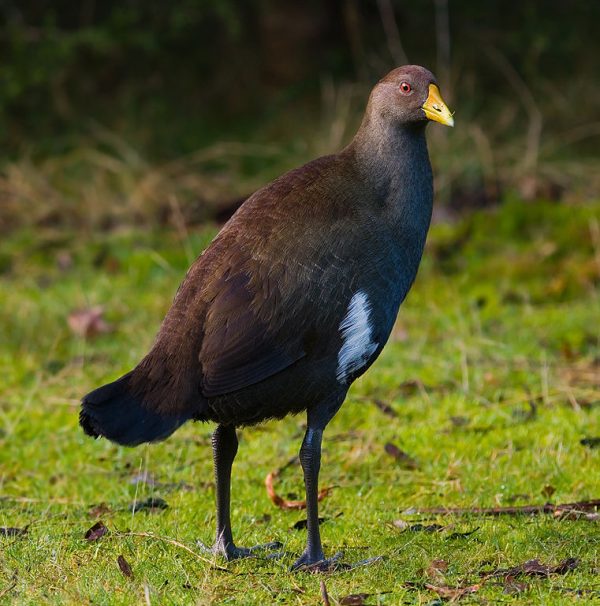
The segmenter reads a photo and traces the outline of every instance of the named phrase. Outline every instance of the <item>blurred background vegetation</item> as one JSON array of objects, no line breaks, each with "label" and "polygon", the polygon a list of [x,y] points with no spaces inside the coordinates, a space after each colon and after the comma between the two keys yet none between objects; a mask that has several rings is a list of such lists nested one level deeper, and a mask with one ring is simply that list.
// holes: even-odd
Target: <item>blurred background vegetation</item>
[{"label": "blurred background vegetation", "polygon": [[0,121],[3,143],[0,154],[0,232],[21,226],[96,229],[125,225],[187,224],[226,218],[248,194],[283,171],[319,155],[335,151],[348,142],[360,120],[370,87],[391,68],[407,62],[425,65],[437,74],[445,99],[456,112],[456,128],[451,132],[430,128],[430,146],[436,173],[440,216],[497,203],[508,198],[584,201],[598,195],[599,177],[600,38],[596,31],[600,13],[599,3],[552,0],[519,3],[434,0],[410,3],[403,0],[342,0],[297,2],[290,0],[179,0],[168,3],[156,0],[83,0],[79,4],[62,0],[2,0],[0,8]]}]

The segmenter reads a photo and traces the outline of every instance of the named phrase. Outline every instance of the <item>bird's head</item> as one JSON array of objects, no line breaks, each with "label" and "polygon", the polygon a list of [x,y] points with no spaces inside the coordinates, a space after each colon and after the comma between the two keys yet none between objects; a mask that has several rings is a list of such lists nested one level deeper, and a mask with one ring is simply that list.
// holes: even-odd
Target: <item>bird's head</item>
[{"label": "bird's head", "polygon": [[435,79],[434,75],[425,68],[414,65],[408,65],[394,69],[378,82],[371,94],[369,102],[371,112],[375,112],[381,120],[390,121],[395,125],[426,124],[428,120],[435,121],[447,126],[454,126],[453,116],[443,100]]}]

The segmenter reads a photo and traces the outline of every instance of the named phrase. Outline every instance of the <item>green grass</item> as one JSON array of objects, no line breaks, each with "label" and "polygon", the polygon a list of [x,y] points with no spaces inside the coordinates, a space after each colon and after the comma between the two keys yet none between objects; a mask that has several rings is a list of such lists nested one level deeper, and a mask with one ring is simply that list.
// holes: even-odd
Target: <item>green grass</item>
[{"label": "green grass", "polygon": [[[279,560],[216,561],[227,570],[214,569],[197,548],[195,540],[212,541],[214,514],[209,425],[189,424],[165,443],[131,450],[84,437],[77,424],[78,400],[84,392],[127,371],[147,349],[192,256],[201,251],[215,232],[210,228],[185,237],[169,232],[115,232],[84,239],[58,232],[17,232],[2,242],[0,252],[0,526],[29,527],[24,537],[0,537],[0,604],[321,604],[319,582],[324,578],[332,604],[351,593],[369,593],[368,604],[436,604],[436,594],[424,584],[462,586],[481,582],[481,572],[510,567],[534,558],[551,565],[571,556],[580,560],[575,570],[565,575],[518,579],[526,583],[517,594],[506,593],[502,579],[490,581],[461,601],[468,603],[560,604],[599,602],[600,536],[598,521],[556,519],[550,515],[533,517],[427,516],[412,514],[409,508],[559,503],[600,497],[600,450],[581,446],[581,438],[600,435],[600,254],[599,205],[525,204],[515,201],[494,212],[473,215],[456,225],[434,227],[419,277],[401,311],[393,338],[374,367],[352,387],[349,398],[325,434],[321,484],[336,486],[321,505],[323,539],[328,554],[344,550],[347,563],[382,554],[385,558],[372,566],[320,576],[289,572],[293,557],[302,551],[306,533],[292,528],[304,513],[277,510],[267,498],[263,478],[298,452],[305,419],[298,417],[242,430],[233,481],[233,533],[242,546],[279,539],[291,555]],[[113,331],[88,340],[74,335],[66,324],[70,311],[102,304]],[[276,485],[280,495],[303,494],[298,466],[288,468]],[[156,513],[130,513],[129,503],[151,496],[162,496],[170,507]],[[98,518],[94,506],[104,503],[99,516],[111,532],[97,542],[84,541],[83,534]],[[383,449],[391,441],[418,462],[418,469],[405,469]],[[439,532],[401,530],[392,521],[444,525]],[[448,562],[441,579],[426,573],[433,559]],[[398,414],[392,419],[374,406],[373,399],[385,400]],[[120,554],[132,565],[133,579],[124,576],[116,563]],[[157,480],[156,486],[131,481],[145,471]],[[453,538],[453,533],[473,531],[469,536]]]}]

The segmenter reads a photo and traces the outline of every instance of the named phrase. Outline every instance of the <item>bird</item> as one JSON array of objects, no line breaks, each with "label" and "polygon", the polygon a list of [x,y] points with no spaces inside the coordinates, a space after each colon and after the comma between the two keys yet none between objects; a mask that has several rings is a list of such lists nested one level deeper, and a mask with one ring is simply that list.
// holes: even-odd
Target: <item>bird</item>
[{"label": "bird", "polygon": [[82,400],[79,422],[86,434],[129,446],[164,440],[188,420],[217,423],[212,439],[216,492],[216,539],[211,551],[231,560],[252,555],[253,549],[240,547],[234,542],[230,517],[231,468],[238,449],[237,428],[305,412],[306,430],[299,452],[306,493],[307,527],[306,547],[292,567],[326,569],[332,560],[325,557],[320,534],[318,512],[318,482],[323,432],[344,401],[350,385],[374,363],[388,340],[401,305],[415,279],[424,248],[433,208],[433,180],[425,133],[428,122],[455,125],[432,72],[413,64],[390,70],[372,89],[360,127],[351,142],[337,153],[316,159],[275,179],[246,200],[187,271],[148,354],[126,375],[87,394]]}]

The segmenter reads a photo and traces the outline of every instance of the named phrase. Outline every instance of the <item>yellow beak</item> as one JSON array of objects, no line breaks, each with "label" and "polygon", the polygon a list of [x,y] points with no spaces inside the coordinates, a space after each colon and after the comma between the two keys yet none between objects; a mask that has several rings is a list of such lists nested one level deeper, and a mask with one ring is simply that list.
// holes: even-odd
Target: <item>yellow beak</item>
[{"label": "yellow beak", "polygon": [[428,97],[422,108],[427,118],[447,126],[454,127],[454,122],[453,116],[452,114],[444,102],[438,87],[434,84],[430,84]]}]

